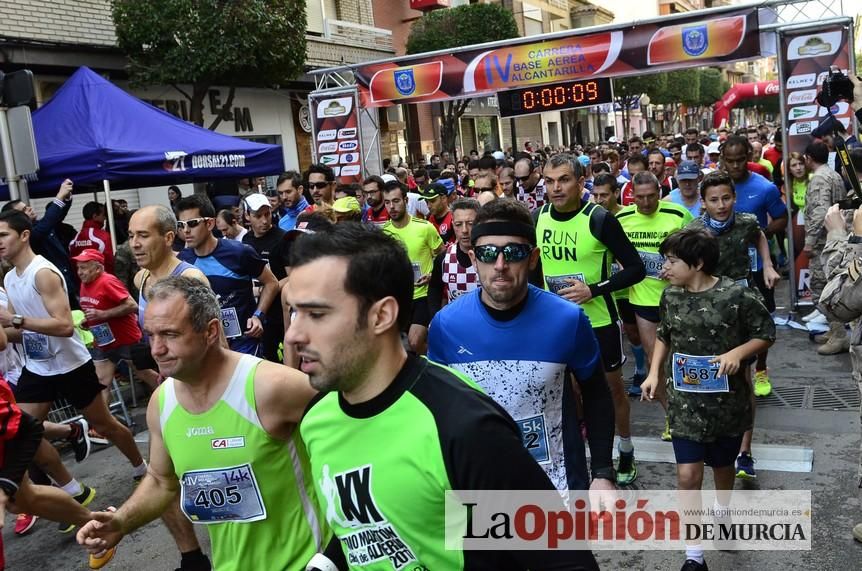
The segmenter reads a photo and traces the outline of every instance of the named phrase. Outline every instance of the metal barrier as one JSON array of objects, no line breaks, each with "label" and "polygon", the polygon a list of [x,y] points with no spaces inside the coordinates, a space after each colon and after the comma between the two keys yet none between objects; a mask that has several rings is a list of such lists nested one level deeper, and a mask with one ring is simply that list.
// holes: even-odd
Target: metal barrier
[{"label": "metal barrier", "polygon": [[[129,413],[122,395],[119,385],[113,378],[110,389],[111,397],[109,408],[110,412],[128,427],[133,429],[134,423]],[[55,401],[53,406],[48,415],[48,420],[57,423],[64,424],[83,418],[73,406],[64,399],[60,398]],[[130,379],[130,383],[134,383],[134,379]],[[135,389],[132,387],[133,395]],[[97,398],[102,398],[100,394]]]}]

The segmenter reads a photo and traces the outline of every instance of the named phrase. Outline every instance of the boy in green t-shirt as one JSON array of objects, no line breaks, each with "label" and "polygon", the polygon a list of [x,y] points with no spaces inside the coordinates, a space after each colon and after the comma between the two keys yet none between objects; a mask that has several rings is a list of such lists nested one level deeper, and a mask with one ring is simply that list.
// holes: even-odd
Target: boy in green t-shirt
[{"label": "boy in green t-shirt", "polygon": [[[677,465],[678,487],[684,491],[701,489],[705,464],[711,465],[717,490],[732,491],[735,476],[734,463],[743,435],[752,426],[751,383],[744,371],[744,362],[771,346],[775,338],[775,327],[770,314],[751,289],[735,283],[729,278],[714,276],[720,255],[718,240],[704,229],[687,228],[671,235],[662,242],[659,252],[665,257],[663,272],[670,285],[662,294],[660,305],[660,321],[649,375],[642,385],[643,398],[654,400],[663,374],[668,396],[668,418]],[[703,571],[707,569],[701,545],[687,545],[684,571]]]}]

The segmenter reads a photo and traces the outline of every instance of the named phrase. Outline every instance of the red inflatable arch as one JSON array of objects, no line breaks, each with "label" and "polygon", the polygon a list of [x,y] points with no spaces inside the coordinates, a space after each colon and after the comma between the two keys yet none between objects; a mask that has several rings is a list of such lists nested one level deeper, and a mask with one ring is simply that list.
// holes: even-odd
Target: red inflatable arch
[{"label": "red inflatable arch", "polygon": [[766,82],[761,82],[741,84],[737,84],[730,88],[714,106],[714,112],[713,117],[714,123],[714,127],[718,128],[727,123],[730,115],[730,110],[743,100],[762,97],[770,96],[779,94],[779,81],[768,81]]}]

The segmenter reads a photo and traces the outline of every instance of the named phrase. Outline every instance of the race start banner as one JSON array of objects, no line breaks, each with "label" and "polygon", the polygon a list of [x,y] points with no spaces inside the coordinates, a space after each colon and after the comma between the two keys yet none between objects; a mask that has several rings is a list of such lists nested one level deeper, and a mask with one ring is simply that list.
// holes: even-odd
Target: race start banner
[{"label": "race start banner", "polygon": [[671,23],[645,23],[603,31],[570,34],[541,41],[529,38],[518,39],[503,47],[471,49],[424,57],[417,56],[359,66],[355,71],[363,107],[381,107],[396,104],[435,101],[488,94],[521,87],[602,77],[618,77],[670,70],[699,65],[708,65],[755,58],[761,55],[760,10],[748,8],[676,19]]},{"label": "race start banner", "polygon": [[787,128],[785,142],[788,151],[804,153],[806,147],[812,140],[812,133],[830,112],[845,128],[849,128],[854,114],[847,101],[839,101],[828,109],[819,105],[816,99],[832,65],[846,75],[852,70],[849,56],[850,32],[847,26],[838,24],[831,26],[782,31],[780,35],[780,63],[781,77],[785,84],[785,107],[787,115]]},{"label": "race start banner", "polygon": [[344,183],[362,182],[362,150],[360,141],[359,112],[357,93],[355,89],[327,92],[314,92],[309,95],[309,108],[312,120],[312,154],[314,162],[331,167],[335,174],[337,182]]}]

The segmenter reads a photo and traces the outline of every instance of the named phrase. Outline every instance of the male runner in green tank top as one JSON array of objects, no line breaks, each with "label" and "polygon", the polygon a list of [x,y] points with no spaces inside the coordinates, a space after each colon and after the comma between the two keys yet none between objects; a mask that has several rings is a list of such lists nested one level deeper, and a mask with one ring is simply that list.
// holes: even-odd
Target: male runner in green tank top
[{"label": "male runner in green tank top", "polygon": [[151,287],[144,322],[154,358],[166,379],[151,399],[146,416],[150,435],[150,461],[148,474],[131,497],[115,512],[99,512],[78,532],[78,541],[93,553],[114,545],[125,535],[160,516],[179,492],[181,509],[192,522],[206,525],[211,538],[214,568],[223,571],[254,569],[301,569],[329,538],[329,533],[315,509],[317,503],[308,473],[308,456],[295,428],[314,393],[305,376],[292,369],[235,352],[222,346],[220,308],[212,290],[194,279],[177,276],[163,279]]},{"label": "male runner in green tank top", "polygon": [[[536,226],[537,246],[541,253],[541,266],[546,289],[580,305],[587,315],[598,341],[606,378],[613,398],[616,429],[619,440],[620,459],[617,468],[617,484],[629,485],[637,478],[637,471],[631,439],[630,408],[622,377],[624,359],[620,319],[612,293],[638,283],[645,277],[644,266],[617,219],[598,204],[581,201],[584,170],[577,158],[567,154],[558,154],[550,159],[543,172],[548,203],[540,209]],[[611,275],[612,260],[622,266],[620,271]]]}]

